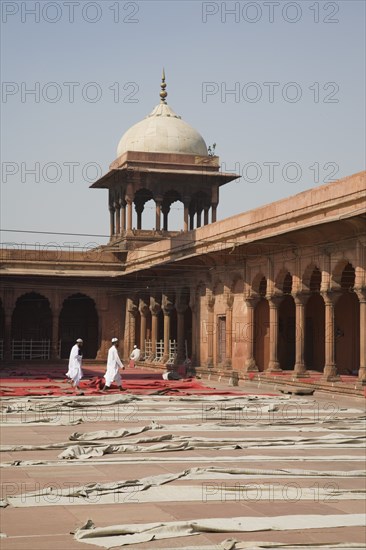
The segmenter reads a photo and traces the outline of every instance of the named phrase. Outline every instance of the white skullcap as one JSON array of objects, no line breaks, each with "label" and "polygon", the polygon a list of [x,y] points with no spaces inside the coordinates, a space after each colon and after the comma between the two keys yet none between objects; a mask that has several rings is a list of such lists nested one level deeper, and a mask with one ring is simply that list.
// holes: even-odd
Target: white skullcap
[{"label": "white skullcap", "polygon": [[137,345],[134,345],[134,348],[137,348]]},{"label": "white skullcap", "polygon": [[118,338],[114,338],[116,337],[112,338],[111,342],[114,343],[118,341]]},{"label": "white skullcap", "polygon": [[76,343],[83,343],[83,340],[79,338],[76,340]]}]

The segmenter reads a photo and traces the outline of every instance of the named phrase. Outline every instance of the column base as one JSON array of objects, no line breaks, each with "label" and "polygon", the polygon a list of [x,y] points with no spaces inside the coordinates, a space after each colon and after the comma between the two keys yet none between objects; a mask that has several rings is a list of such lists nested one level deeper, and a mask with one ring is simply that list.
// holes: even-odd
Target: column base
[{"label": "column base", "polygon": [[282,372],[282,370],[278,361],[270,361],[268,365],[267,369],[265,369],[265,372],[271,372],[269,373],[276,372]]},{"label": "column base", "polygon": [[226,359],[223,364],[223,368],[228,369],[232,369],[232,360],[230,359]]},{"label": "column base", "polygon": [[304,378],[309,378],[310,376],[308,372],[307,371],[299,372],[294,371],[293,376],[295,378],[299,378],[297,379]]},{"label": "column base", "polygon": [[341,379],[337,372],[336,366],[334,365],[326,365],[324,368],[323,375],[321,378],[322,381],[329,382],[333,382],[340,381]]},{"label": "column base", "polygon": [[365,386],[366,384],[366,368],[362,367],[360,367],[358,375],[358,382],[363,386]]},{"label": "column base", "polygon": [[298,363],[294,365],[294,377],[297,378],[304,378],[309,377],[309,374],[304,364],[300,363]]},{"label": "column base", "polygon": [[255,362],[254,358],[249,358],[245,363],[244,368],[244,372],[259,372],[259,370]]}]

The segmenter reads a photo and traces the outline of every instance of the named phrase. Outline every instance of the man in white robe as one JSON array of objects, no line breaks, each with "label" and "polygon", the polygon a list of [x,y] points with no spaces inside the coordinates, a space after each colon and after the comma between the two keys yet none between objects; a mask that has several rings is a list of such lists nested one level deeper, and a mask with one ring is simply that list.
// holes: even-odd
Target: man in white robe
[{"label": "man in white robe", "polygon": [[119,386],[120,391],[124,391],[124,388],[122,388],[122,383],[121,376],[119,372],[119,368],[124,369],[124,366],[122,362],[119,357],[117,348],[119,343],[117,338],[112,338],[112,345],[108,352],[107,365],[107,369],[105,375],[105,385],[102,391],[109,390],[112,383],[114,382]]},{"label": "man in white robe", "polygon": [[138,345],[134,345],[134,348],[130,356],[130,367],[133,368],[135,367],[135,363],[140,359],[140,353],[141,355],[140,349],[136,346]]},{"label": "man in white robe", "polygon": [[68,368],[66,375],[70,380],[70,381],[76,389],[80,390],[79,383],[83,376],[82,365],[82,353],[81,349],[83,345],[83,339],[77,339],[75,344],[72,348],[70,354]]}]

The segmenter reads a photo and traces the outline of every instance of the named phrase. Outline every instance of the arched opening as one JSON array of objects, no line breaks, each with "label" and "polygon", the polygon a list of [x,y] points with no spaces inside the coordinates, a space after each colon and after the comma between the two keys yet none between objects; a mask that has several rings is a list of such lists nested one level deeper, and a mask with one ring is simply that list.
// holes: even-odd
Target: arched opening
[{"label": "arched opening", "polygon": [[[152,192],[145,188],[143,188],[136,191],[134,199],[135,210],[136,214],[136,223],[135,228],[139,230],[143,229],[143,223],[142,219],[144,216],[144,220],[146,224],[146,217],[143,213],[147,206],[147,210],[151,205],[148,203],[154,204]],[[152,225],[149,226],[151,229]],[[148,209],[146,213],[148,214]]]},{"label": "arched opening", "polygon": [[156,204],[154,200],[150,199],[145,203],[144,208],[143,216],[142,229],[149,230],[155,229],[156,223]]},{"label": "arched opening", "polygon": [[305,363],[308,369],[323,372],[325,357],[325,307],[323,298],[318,293],[314,293],[310,297],[306,305],[306,316],[305,339]]},{"label": "arched opening", "polygon": [[267,286],[267,279],[263,276],[259,281],[258,288],[258,292],[260,299],[255,308],[254,313],[254,357],[259,370],[262,372],[268,367],[269,361],[269,345],[270,341],[269,320],[269,306],[268,302],[265,298]]},{"label": "arched opening", "polygon": [[289,294],[284,296],[284,297],[279,307],[279,329],[278,352],[278,358],[280,363],[280,367],[284,370],[293,370],[295,363],[296,341],[296,309],[293,297]]},{"label": "arched opening", "polygon": [[48,299],[38,293],[30,292],[18,298],[12,317],[12,327],[11,331],[13,340],[31,340],[29,339],[38,340],[51,339],[52,333],[52,313]]},{"label": "arched opening", "polygon": [[48,359],[50,355],[50,343],[52,336],[52,313],[48,299],[38,293],[33,292],[22,295],[17,301],[12,316],[11,336],[12,342],[12,359]]},{"label": "arched opening", "polygon": [[342,294],[335,304],[335,358],[338,374],[350,374],[357,375],[360,362],[360,346],[359,342],[360,334],[360,326],[359,301],[357,297],[352,291],[355,280],[355,270],[351,264],[347,263],[342,272],[340,279],[340,289]]},{"label": "arched opening", "polygon": [[[169,214],[171,211],[171,205],[177,201],[182,202],[181,195],[177,191],[173,190],[168,190],[164,195],[162,205],[162,209],[163,221],[162,226],[163,230],[167,231],[170,229],[181,229],[182,225],[182,221],[178,225],[174,223],[177,219],[181,220],[181,217],[176,215],[176,213],[173,213],[173,225],[176,227],[169,228]],[[174,207],[174,209],[179,210],[178,208]]]},{"label": "arched opening", "polygon": [[98,324],[98,314],[96,310],[95,303],[91,298],[83,294],[78,293],[68,298],[64,301],[59,320],[59,338],[61,342],[61,358],[68,358],[70,350],[77,338],[82,338],[84,342],[83,349],[83,358],[95,358],[99,347]]}]

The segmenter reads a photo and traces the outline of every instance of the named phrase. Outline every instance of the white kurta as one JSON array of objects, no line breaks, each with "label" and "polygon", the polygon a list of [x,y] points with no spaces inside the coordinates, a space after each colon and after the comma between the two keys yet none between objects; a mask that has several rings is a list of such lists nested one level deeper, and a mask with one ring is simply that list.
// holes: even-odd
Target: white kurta
[{"label": "white kurta", "polygon": [[139,348],[135,348],[132,352],[130,356],[130,359],[135,362],[136,360],[137,362],[140,358],[140,355],[141,353]]},{"label": "white kurta", "polygon": [[120,359],[116,348],[113,344],[110,348],[108,352],[107,365],[107,369],[105,375],[105,385],[110,386],[115,381],[117,385],[121,385],[121,377],[119,372],[119,368],[123,368],[123,364]]},{"label": "white kurta", "polygon": [[82,367],[82,357],[79,346],[76,343],[72,348],[70,353],[68,369],[66,376],[71,379],[72,379],[75,385],[78,385],[83,376]]}]

